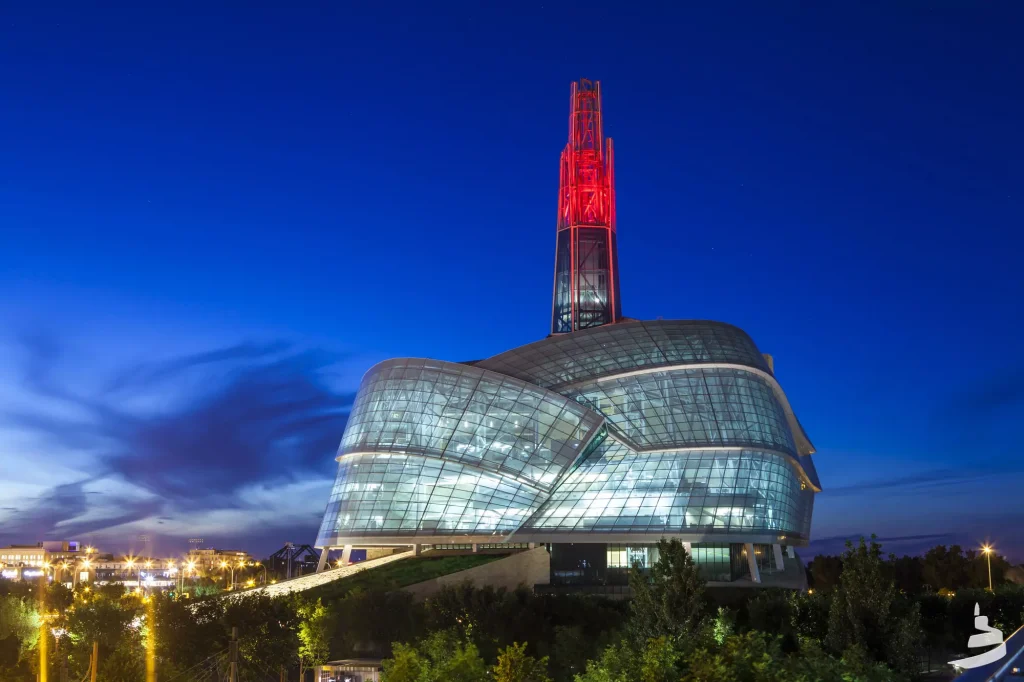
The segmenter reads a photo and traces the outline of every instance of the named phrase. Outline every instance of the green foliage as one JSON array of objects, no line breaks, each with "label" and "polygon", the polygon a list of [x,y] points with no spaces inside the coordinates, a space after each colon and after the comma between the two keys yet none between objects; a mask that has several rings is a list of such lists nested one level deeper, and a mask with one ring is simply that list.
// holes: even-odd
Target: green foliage
[{"label": "green foliage", "polygon": [[824,641],[828,634],[829,620],[832,602],[833,592],[815,589],[807,592],[796,593],[790,597],[793,608],[793,620],[797,634],[820,642]]},{"label": "green foliage", "polygon": [[495,682],[552,682],[547,674],[548,657],[544,657],[538,660],[526,654],[527,644],[513,643],[498,653],[497,663],[493,666],[492,675]]},{"label": "green foliage", "polygon": [[160,666],[160,679],[168,679],[199,664],[211,655],[228,649],[229,632],[222,622],[225,605],[221,600],[172,599],[157,595],[154,602],[156,651]]},{"label": "green foliage", "polygon": [[828,590],[837,588],[843,568],[842,559],[838,557],[825,555],[818,555],[808,564],[809,586],[818,591]]},{"label": "green foliage", "polygon": [[614,644],[606,648],[598,659],[588,663],[586,670],[583,674],[576,677],[576,682],[674,682],[679,679],[677,664],[681,654],[669,638],[664,636],[648,640],[639,649],[625,641]]},{"label": "green foliage", "polygon": [[934,590],[946,589],[954,591],[969,587],[983,588],[988,586],[988,562],[991,562],[993,586],[1003,583],[1006,573],[1010,566],[1004,558],[994,553],[988,560],[983,553],[972,550],[964,551],[958,544],[948,547],[940,545],[928,550],[921,561],[922,580]]},{"label": "green foliage", "polygon": [[849,541],[843,557],[843,571],[831,605],[826,643],[833,652],[838,654],[846,651],[851,647],[862,649],[875,660],[885,662],[898,672],[909,675],[916,672],[918,650],[921,643],[920,615],[918,606],[899,596],[881,554],[881,547],[873,538],[869,546],[862,537],[857,548]]},{"label": "green foliage", "polygon": [[299,622],[298,632],[299,644],[298,655],[300,663],[300,680],[304,677],[305,669],[327,662],[330,653],[329,647],[333,625],[328,610],[319,598],[313,601],[299,597],[297,601],[296,612]]},{"label": "green foliage", "polygon": [[26,663],[37,643],[39,632],[39,615],[36,607],[25,597],[9,594],[0,597],[0,679],[13,679],[18,675],[27,673]]},{"label": "green foliage", "polygon": [[[386,657],[393,641],[410,642],[425,636],[423,606],[415,603],[410,594],[403,592],[385,592],[381,591],[363,592],[357,590],[327,605],[330,622],[339,624],[333,630],[330,642],[331,657],[336,659],[365,656]],[[359,627],[352,627],[356,622]]]},{"label": "green foliage", "polygon": [[273,598],[263,594],[252,594],[223,600],[224,612],[221,621],[226,632],[230,632],[232,627],[237,627],[239,632],[239,655],[242,663],[250,668],[258,670],[276,671],[283,667],[290,667],[299,649],[298,618],[290,600],[283,598]]},{"label": "green foliage", "polygon": [[797,612],[796,604],[790,597],[789,591],[773,589],[767,589],[762,591],[747,603],[749,629],[784,636],[786,648],[795,646],[795,619]]},{"label": "green foliage", "polygon": [[719,644],[724,643],[725,639],[733,634],[736,629],[736,614],[731,610],[725,607],[719,607],[714,620],[712,634],[715,641]]},{"label": "green foliage", "polygon": [[393,646],[394,655],[383,663],[383,682],[484,682],[487,678],[487,669],[475,645],[464,641],[454,631],[440,631],[431,634],[416,646],[411,646],[396,642]]},{"label": "green foliage", "polygon": [[658,541],[659,558],[650,569],[649,575],[645,575],[636,567],[631,571],[629,580],[633,595],[631,603],[630,634],[635,644],[641,645],[650,640],[665,636],[675,643],[692,637],[700,631],[704,624],[706,607],[705,598],[705,582],[699,574],[698,569],[680,541],[674,539]]},{"label": "green foliage", "polygon": [[742,635],[730,636],[721,646],[697,649],[682,658],[680,664],[683,674],[678,678],[684,682],[733,682],[738,681],[763,682],[889,682],[897,678],[884,666],[873,662],[854,649],[841,659],[830,658],[813,640],[801,638],[794,653],[788,654],[783,650],[781,638],[757,631],[752,631]]}]

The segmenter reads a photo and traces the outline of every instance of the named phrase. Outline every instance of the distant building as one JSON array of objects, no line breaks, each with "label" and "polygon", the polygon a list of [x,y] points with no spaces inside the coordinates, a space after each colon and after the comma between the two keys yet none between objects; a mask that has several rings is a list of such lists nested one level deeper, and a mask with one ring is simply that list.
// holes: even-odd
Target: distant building
[{"label": "distant building", "polygon": [[223,576],[233,565],[237,570],[243,564],[248,566],[254,563],[254,559],[249,553],[239,550],[227,550],[211,548],[191,549],[186,557],[185,562],[195,562],[195,570],[200,577],[214,577]]}]

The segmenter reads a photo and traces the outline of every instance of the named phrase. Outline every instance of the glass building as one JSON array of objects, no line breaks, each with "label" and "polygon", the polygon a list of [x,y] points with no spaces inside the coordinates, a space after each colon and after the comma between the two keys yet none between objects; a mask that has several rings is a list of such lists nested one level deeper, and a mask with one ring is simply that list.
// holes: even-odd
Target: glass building
[{"label": "glass building", "polygon": [[316,545],[323,547],[375,544],[435,545],[542,544],[552,548],[552,579],[556,582],[612,581],[632,564],[649,565],[659,538],[682,539],[710,578],[730,580],[745,573],[758,556],[768,556],[764,571],[782,567],[782,548],[805,545],[809,538],[814,494],[821,489],[811,459],[813,448],[774,375],[771,362],[742,330],[716,321],[627,321],[555,336],[470,364],[421,359],[392,359],[376,365],[364,376],[338,453],[339,471]]}]

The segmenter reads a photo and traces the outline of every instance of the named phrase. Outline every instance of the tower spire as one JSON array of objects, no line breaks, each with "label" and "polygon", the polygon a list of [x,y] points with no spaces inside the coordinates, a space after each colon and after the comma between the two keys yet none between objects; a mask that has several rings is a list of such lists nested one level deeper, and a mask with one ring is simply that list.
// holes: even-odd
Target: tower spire
[{"label": "tower spire", "polygon": [[565,333],[615,322],[621,318],[616,237],[612,139],[603,139],[600,82],[582,79],[571,86],[569,129],[569,140],[561,156],[561,173],[558,214],[552,320],[552,334]]}]

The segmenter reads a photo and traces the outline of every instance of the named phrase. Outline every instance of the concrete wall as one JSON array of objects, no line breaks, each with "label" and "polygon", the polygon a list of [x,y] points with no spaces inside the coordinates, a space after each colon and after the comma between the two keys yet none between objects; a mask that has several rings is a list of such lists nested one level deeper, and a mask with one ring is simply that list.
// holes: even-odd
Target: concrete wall
[{"label": "concrete wall", "polygon": [[[401,546],[397,547],[366,547],[366,560],[372,560],[386,556],[390,556],[394,554],[409,551],[409,547],[405,546]],[[355,545],[354,549],[363,549]]]},{"label": "concrete wall", "polygon": [[503,559],[499,559],[479,566],[401,588],[405,591],[412,593],[415,600],[422,600],[438,592],[442,587],[461,584],[465,581],[469,581],[478,587],[489,586],[496,588],[504,587],[511,590],[522,584],[532,589],[535,584],[548,584],[550,574],[550,555],[545,548],[537,548],[516,553]]}]

